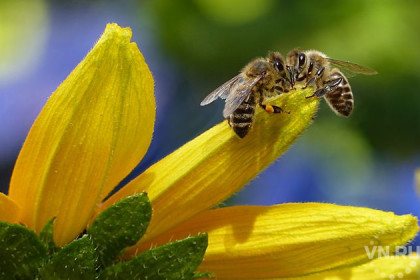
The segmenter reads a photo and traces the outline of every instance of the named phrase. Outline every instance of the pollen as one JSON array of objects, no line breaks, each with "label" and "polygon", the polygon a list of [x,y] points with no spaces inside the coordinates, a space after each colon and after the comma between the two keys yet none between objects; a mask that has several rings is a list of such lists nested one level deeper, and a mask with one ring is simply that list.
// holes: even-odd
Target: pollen
[{"label": "pollen", "polygon": [[266,112],[270,113],[274,113],[275,110],[274,109],[272,105],[268,104],[264,106],[266,107],[265,108]]}]

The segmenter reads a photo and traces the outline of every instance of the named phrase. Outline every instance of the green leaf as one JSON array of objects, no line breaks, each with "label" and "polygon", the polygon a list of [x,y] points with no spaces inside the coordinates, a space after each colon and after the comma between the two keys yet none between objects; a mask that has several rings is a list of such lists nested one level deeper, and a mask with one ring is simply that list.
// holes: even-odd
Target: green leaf
[{"label": "green leaf", "polygon": [[88,235],[84,235],[83,237],[70,243],[55,254],[53,256],[48,264],[46,264],[40,274],[42,278],[46,280],[53,279],[95,279],[96,257],[94,246]]},{"label": "green leaf", "polygon": [[38,273],[38,269],[47,258],[47,252],[45,247],[34,231],[23,226],[14,224],[9,224],[4,222],[0,222],[0,279],[34,279]]},{"label": "green leaf", "polygon": [[123,279],[191,279],[194,277],[194,272],[202,261],[207,245],[207,234],[199,234],[199,235],[174,242],[149,250],[141,254],[129,261],[116,264],[103,270],[100,276],[100,280]]},{"label": "green leaf", "polygon": [[146,193],[142,193],[127,197],[107,209],[98,216],[89,228],[87,233],[91,235],[93,243],[99,255],[99,261],[102,266],[106,266],[112,263],[118,256],[124,248],[134,245],[144,234],[150,221],[152,212],[151,205]]},{"label": "green leaf", "polygon": [[53,234],[54,222],[55,218],[53,218],[47,222],[43,228],[39,235],[40,240],[44,243],[50,256],[54,254],[55,252],[59,250],[59,248],[55,243],[53,239]]}]

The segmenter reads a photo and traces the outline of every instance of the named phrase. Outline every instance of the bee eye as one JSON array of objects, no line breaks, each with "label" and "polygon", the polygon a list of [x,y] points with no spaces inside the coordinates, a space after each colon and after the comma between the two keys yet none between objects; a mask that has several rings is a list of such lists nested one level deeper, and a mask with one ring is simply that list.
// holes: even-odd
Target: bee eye
[{"label": "bee eye", "polygon": [[282,72],[284,70],[284,66],[283,65],[279,60],[275,60],[274,63],[275,68],[280,72]]},{"label": "bee eye", "polygon": [[303,53],[299,53],[298,57],[298,61],[299,67],[303,67],[305,63],[306,58],[304,54]]}]

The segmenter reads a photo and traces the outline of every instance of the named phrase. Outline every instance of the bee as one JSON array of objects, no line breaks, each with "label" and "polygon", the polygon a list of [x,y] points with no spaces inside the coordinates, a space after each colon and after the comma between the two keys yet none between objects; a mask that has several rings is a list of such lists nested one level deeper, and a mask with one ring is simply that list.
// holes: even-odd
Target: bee
[{"label": "bee", "polygon": [[334,112],[338,115],[347,117],[352,113],[354,106],[354,100],[351,88],[347,78],[339,68],[349,73],[348,75],[356,74],[373,75],[378,73],[373,69],[350,62],[328,58],[325,54],[315,50],[301,51],[294,49],[287,54],[286,61],[286,69],[289,74],[292,87],[298,85],[303,88],[313,85],[315,89],[314,94],[305,98],[318,97],[324,97],[327,103]]},{"label": "bee", "polygon": [[256,58],[244,67],[240,73],[210,93],[199,105],[203,106],[207,105],[220,98],[225,100],[225,106],[223,112],[223,116],[227,119],[229,124],[237,135],[241,138],[245,137],[251,129],[253,122],[257,104],[269,113],[278,113],[285,112],[282,108],[268,104],[263,104],[266,98],[290,91],[291,84],[286,71],[284,58],[279,52],[272,52],[265,58]]}]

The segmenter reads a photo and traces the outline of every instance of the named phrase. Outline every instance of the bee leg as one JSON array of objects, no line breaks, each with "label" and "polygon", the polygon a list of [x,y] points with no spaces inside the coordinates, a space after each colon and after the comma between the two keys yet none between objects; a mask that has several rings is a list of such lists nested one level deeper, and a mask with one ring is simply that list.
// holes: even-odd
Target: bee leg
[{"label": "bee leg", "polygon": [[260,103],[259,105],[268,113],[276,113],[274,114],[281,113],[285,113],[290,114],[290,111],[286,111],[281,108],[281,107],[273,105],[268,104],[264,104]]},{"label": "bee leg", "polygon": [[307,77],[307,74],[303,74],[303,75],[299,77],[299,73],[298,75],[297,73],[296,78],[295,80],[299,82],[300,82],[304,81]]},{"label": "bee leg", "polygon": [[312,78],[308,81],[307,82],[303,88],[301,89],[306,89],[308,86],[312,84],[321,77],[325,69],[324,67],[320,67],[322,68],[318,69],[313,78]]},{"label": "bee leg", "polygon": [[304,87],[302,87],[302,89],[306,89],[306,88],[316,81],[316,77],[314,77],[306,83]]},{"label": "bee leg", "polygon": [[325,84],[332,86],[338,86],[343,80],[343,78],[336,78],[338,79],[329,80],[322,82]]},{"label": "bee leg", "polygon": [[314,94],[310,96],[305,97],[307,98],[318,97],[321,97],[328,93],[333,91],[337,89],[338,86],[342,83],[343,79],[344,78],[339,78],[333,80],[327,81],[327,85],[324,87],[320,89],[316,90]]},{"label": "bee leg", "polygon": [[289,83],[291,88],[294,89],[295,81],[295,76],[294,72],[295,74],[294,67],[292,66],[286,66],[287,72],[288,72],[288,76],[287,79]]},{"label": "bee leg", "polygon": [[227,118],[228,125],[231,127],[232,127],[230,119],[230,118],[231,117]]},{"label": "bee leg", "polygon": [[284,113],[288,114],[292,113],[290,111],[286,111],[280,107],[279,106],[271,105],[273,107],[274,111],[274,113]]},{"label": "bee leg", "polygon": [[306,99],[314,97],[320,97],[324,96],[327,92],[333,91],[333,89],[332,89],[328,86],[325,87],[315,91],[311,96],[307,96],[305,97]]},{"label": "bee leg", "polygon": [[270,90],[270,92],[272,92],[276,91],[278,94],[279,95],[283,93],[288,93],[289,91],[289,90],[277,85],[275,86],[273,86]]}]

